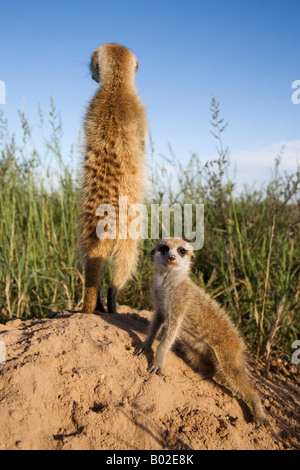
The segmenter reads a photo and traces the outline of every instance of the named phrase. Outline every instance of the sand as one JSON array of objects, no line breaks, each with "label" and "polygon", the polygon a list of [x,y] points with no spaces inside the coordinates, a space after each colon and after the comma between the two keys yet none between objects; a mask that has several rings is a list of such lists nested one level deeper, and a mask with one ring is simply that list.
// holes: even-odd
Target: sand
[{"label": "sand", "polygon": [[[214,380],[204,380],[187,364],[179,346],[168,354],[162,376],[148,376],[147,367],[153,356],[133,356],[134,348],[146,335],[152,312],[133,310],[121,305],[118,315],[84,315],[80,313],[63,311],[58,313],[52,318],[25,321],[15,320],[0,326],[0,339],[6,345],[6,363],[0,366],[0,450],[22,449],[31,450],[87,450],[91,449],[108,450],[138,450],[267,449],[271,450],[300,448],[300,409],[299,384],[271,373],[266,374],[262,365],[252,360],[251,365],[251,378],[260,392],[272,426],[279,438],[263,427],[256,427],[252,421],[247,406]],[[158,346],[156,341],[153,350]]]}]

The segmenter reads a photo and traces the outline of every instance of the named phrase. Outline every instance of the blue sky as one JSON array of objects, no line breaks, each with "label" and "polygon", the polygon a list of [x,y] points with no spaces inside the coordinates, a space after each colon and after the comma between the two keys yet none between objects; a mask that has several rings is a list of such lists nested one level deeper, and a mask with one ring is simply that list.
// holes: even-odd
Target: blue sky
[{"label": "blue sky", "polygon": [[59,0],[46,1],[34,0],[0,0],[0,79],[6,83],[6,104],[0,105],[8,119],[10,131],[15,132],[20,128],[18,114],[26,97],[25,109],[38,141],[38,104],[40,103],[46,121],[51,94],[61,114],[64,132],[64,147],[67,160],[69,144],[76,141],[86,108],[98,85],[90,77],[88,67],[91,54],[98,45],[107,42],[117,42],[127,46],[138,56],[140,66],[136,81],[140,96],[146,107],[156,154],[168,155],[168,142],[176,155],[184,164],[191,152],[197,152],[203,162],[215,157],[215,142],[209,131],[211,92],[215,94],[221,105],[222,114],[229,123],[223,142],[230,147],[232,164],[237,166],[237,178],[241,184],[267,179],[275,157],[281,146],[285,145],[282,166],[290,172],[296,170],[296,160],[300,161],[300,106],[292,103],[292,82],[300,79],[300,34],[299,30],[300,0],[210,0],[108,0]]}]

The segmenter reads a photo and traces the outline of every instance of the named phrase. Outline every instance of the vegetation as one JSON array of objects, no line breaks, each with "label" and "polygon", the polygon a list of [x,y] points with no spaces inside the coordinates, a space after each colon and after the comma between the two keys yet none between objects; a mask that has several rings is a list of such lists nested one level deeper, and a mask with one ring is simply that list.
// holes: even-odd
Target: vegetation
[{"label": "vegetation", "polygon": [[[192,274],[194,280],[224,305],[242,331],[247,342],[258,356],[268,360],[271,354],[280,352],[291,358],[291,343],[300,335],[300,173],[280,175],[280,157],[275,158],[274,174],[261,190],[246,189],[236,194],[234,183],[228,178],[229,150],[223,146],[222,137],[227,125],[220,117],[219,104],[212,97],[212,133],[217,145],[217,155],[214,161],[202,164],[197,154],[192,154],[187,165],[183,166],[172,153],[167,160],[169,171],[162,165],[152,163],[148,198],[149,212],[151,203],[183,203],[205,204],[205,241],[203,249],[198,251]],[[33,144],[32,133],[24,112],[20,112],[20,120],[23,131],[23,142],[18,146],[14,135],[10,135],[4,117],[0,114],[0,312],[2,321],[17,318],[43,317],[53,310],[80,308],[84,289],[83,272],[77,247],[77,225],[79,193],[79,178],[62,157],[61,143],[62,129],[59,115],[51,99],[49,118],[51,132],[42,151],[38,151]],[[151,308],[149,293],[152,271],[149,253],[155,243],[149,239],[142,241],[139,269],[136,276],[120,294],[119,302],[141,309]],[[104,269],[104,290],[109,281],[111,268],[109,262]],[[42,126],[43,118],[40,112]]]}]

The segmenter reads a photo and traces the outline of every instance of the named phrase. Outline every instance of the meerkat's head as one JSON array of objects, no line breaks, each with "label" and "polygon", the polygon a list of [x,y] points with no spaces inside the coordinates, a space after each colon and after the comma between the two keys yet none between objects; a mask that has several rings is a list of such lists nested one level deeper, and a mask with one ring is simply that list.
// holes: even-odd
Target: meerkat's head
[{"label": "meerkat's head", "polygon": [[97,82],[102,84],[106,81],[114,82],[113,81],[125,82],[128,84],[134,83],[135,74],[138,69],[138,61],[135,55],[126,47],[118,44],[108,43],[100,46],[93,52],[90,67],[92,74],[92,78]]},{"label": "meerkat's head", "polygon": [[165,272],[170,270],[175,271],[179,271],[187,273],[194,262],[195,258],[192,246],[186,242],[182,239],[178,238],[171,238],[169,239],[162,239],[157,242],[154,248],[151,253],[151,258],[156,270],[160,272]]}]

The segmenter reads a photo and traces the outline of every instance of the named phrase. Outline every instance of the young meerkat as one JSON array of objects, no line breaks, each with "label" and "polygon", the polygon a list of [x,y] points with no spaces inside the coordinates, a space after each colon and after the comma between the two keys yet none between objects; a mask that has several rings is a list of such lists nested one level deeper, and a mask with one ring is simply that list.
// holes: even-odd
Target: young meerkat
[{"label": "young meerkat", "polygon": [[[119,238],[119,196],[127,196],[127,210],[130,205],[143,202],[143,156],[145,148],[147,129],[146,112],[137,94],[135,83],[135,74],[138,68],[137,57],[126,47],[116,44],[105,44],[98,47],[93,53],[90,67],[93,79],[98,82],[100,86],[88,108],[85,119],[85,156],[82,179],[80,227],[80,247],[85,268],[85,289],[83,313],[91,313],[95,311],[106,312],[101,297],[101,284],[100,273],[104,260],[112,254],[113,268],[113,277],[108,290],[107,307],[108,313],[116,313],[116,299],[118,290],[123,287],[136,268],[138,256],[138,240],[134,240],[124,233]],[[97,225],[104,218],[96,215],[97,207],[106,204],[114,207],[116,233],[115,238],[108,233],[106,238],[99,238],[96,232]],[[105,231],[108,232],[112,229],[109,225],[111,214],[105,212],[108,224]]]},{"label": "young meerkat", "polygon": [[215,376],[230,387],[232,391],[236,393],[250,405],[255,421],[259,423],[267,423],[265,413],[259,396],[251,384],[247,375],[246,347],[237,329],[222,307],[202,289],[191,280],[188,274],[194,259],[193,248],[182,239],[172,238],[158,241],[151,255],[155,270],[152,293],[155,309],[155,313],[151,322],[149,333],[144,343],[136,348],[135,354],[149,351],[162,324],[166,322],[166,327],[162,338],[158,346],[154,360],[148,369],[152,373],[161,373],[167,353],[178,337],[183,342],[187,357],[194,369],[201,373],[203,379]]}]

